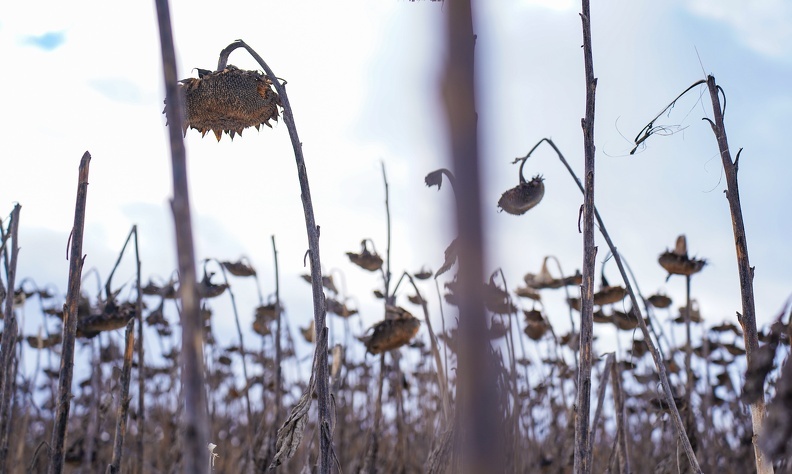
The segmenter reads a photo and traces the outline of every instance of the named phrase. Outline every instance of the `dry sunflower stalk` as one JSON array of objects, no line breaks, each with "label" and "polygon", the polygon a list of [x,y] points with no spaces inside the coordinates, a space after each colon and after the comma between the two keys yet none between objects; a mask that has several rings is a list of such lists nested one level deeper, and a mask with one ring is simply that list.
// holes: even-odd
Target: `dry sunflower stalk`
[{"label": "dry sunflower stalk", "polygon": [[262,124],[271,128],[270,120],[278,121],[279,112],[277,107],[282,106],[279,95],[272,88],[272,79],[257,71],[243,70],[229,64],[222,70],[213,72],[206,70],[198,69],[199,77],[180,80],[180,90],[183,99],[184,109],[183,114],[184,120],[183,127],[185,135],[188,128],[199,130],[203,136],[211,130],[219,142],[225,132],[233,139],[236,134],[241,134],[244,129],[254,127],[258,130]]}]

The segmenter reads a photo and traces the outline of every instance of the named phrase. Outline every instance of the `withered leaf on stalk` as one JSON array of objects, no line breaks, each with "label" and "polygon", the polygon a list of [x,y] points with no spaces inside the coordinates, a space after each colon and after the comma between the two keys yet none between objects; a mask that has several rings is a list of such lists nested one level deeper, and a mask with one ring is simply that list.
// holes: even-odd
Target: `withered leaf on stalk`
[{"label": "withered leaf on stalk", "polygon": [[752,404],[764,396],[764,385],[766,377],[774,367],[774,361],[778,344],[778,338],[771,342],[763,345],[759,349],[754,352],[746,370],[745,380],[742,393],[741,398],[746,404]]},{"label": "withered leaf on stalk", "polygon": [[215,273],[208,273],[204,272],[204,276],[197,286],[198,294],[199,298],[213,298],[222,295],[225,290],[229,288],[229,285],[224,283],[218,285],[211,282],[211,278]]},{"label": "withered leaf on stalk", "polygon": [[440,267],[435,275],[435,279],[446,272],[456,263],[458,251],[458,239],[454,239],[445,250],[444,255],[445,260],[442,266]]},{"label": "withered leaf on stalk", "polygon": [[485,296],[484,302],[487,309],[496,314],[512,314],[517,312],[517,308],[512,303],[509,293],[505,290],[497,286],[491,277],[489,284],[485,288],[484,292]]},{"label": "withered leaf on stalk", "polygon": [[414,277],[419,280],[425,280],[429,278],[433,275],[433,273],[430,268],[422,267],[419,271],[413,274]]},{"label": "withered leaf on stalk", "polygon": [[[293,457],[297,450],[303,437],[306,424],[308,420],[308,415],[313,399],[314,392],[316,391],[315,369],[311,371],[311,375],[307,389],[301,396],[299,401],[292,409],[287,419],[278,430],[276,446],[276,453],[269,468],[271,470]],[[313,368],[316,366],[316,358],[320,351],[315,351]]]}]

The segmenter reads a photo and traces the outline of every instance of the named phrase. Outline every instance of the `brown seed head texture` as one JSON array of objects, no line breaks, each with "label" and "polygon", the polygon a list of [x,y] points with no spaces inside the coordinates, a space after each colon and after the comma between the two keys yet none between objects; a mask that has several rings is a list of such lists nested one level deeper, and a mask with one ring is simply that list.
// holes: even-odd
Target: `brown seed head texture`
[{"label": "brown seed head texture", "polygon": [[219,141],[225,132],[233,139],[236,133],[241,134],[244,129],[250,127],[259,128],[261,124],[271,127],[269,120],[278,121],[280,98],[272,88],[272,81],[260,72],[243,70],[229,64],[224,70],[204,74],[199,78],[190,78],[182,80],[180,90],[184,94],[185,114],[184,132],[189,128],[197,129],[203,135],[212,130]]},{"label": "brown seed head texture", "polygon": [[417,333],[420,326],[420,321],[402,308],[396,307],[388,307],[386,317],[387,318],[373,326],[371,335],[360,338],[370,353],[375,355],[380,353],[398,348],[408,343]]}]

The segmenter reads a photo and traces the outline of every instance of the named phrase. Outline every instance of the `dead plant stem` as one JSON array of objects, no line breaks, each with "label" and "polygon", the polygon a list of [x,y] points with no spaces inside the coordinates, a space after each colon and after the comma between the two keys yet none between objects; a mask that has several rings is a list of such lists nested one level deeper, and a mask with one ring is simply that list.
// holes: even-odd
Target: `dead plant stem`
[{"label": "dead plant stem", "polygon": [[205,388],[203,349],[203,322],[200,312],[196,276],[195,252],[193,239],[185,148],[182,135],[184,119],[181,94],[179,94],[175,52],[168,0],[155,0],[159,29],[167,107],[168,131],[170,143],[173,189],[173,197],[171,204],[174,220],[181,303],[182,347],[181,353],[184,406],[183,457],[182,472],[193,474],[205,473],[208,469],[209,453],[207,448],[209,439],[209,421]]},{"label": "dead plant stem", "polygon": [[[11,426],[11,401],[16,390],[16,374],[14,360],[14,355],[18,334],[18,325],[13,307],[13,303],[15,292],[15,283],[19,248],[18,233],[21,210],[21,205],[15,204],[11,217],[9,234],[11,240],[10,261],[6,260],[6,271],[8,288],[5,293],[4,324],[1,343],[0,358],[0,405],[0,473],[5,473],[8,448],[9,433]],[[7,247],[2,253],[7,256],[8,252]]]},{"label": "dead plant stem", "polygon": [[[749,367],[758,348],[758,337],[756,323],[753,284],[754,268],[750,266],[747,245],[747,241],[740,200],[738,184],[738,168],[740,153],[738,152],[736,159],[732,161],[728,143],[719,93],[724,92],[716,83],[714,76],[709,75],[706,82],[709,90],[713,109],[714,121],[709,121],[716,138],[722,161],[727,186],[726,195],[729,205],[732,221],[739,275],[742,309],[742,315],[738,318],[743,330],[747,361]],[[758,447],[758,434],[762,431],[765,415],[765,402],[763,394],[750,407],[752,418],[754,452],[758,474],[768,474],[773,473],[772,463]]]},{"label": "dead plant stem", "polygon": [[82,251],[88,184],[89,168],[91,156],[86,150],[80,161],[77,193],[74,222],[71,234],[70,264],[69,268],[68,289],[63,311],[64,320],[63,326],[60,372],[58,384],[57,410],[50,445],[50,457],[49,474],[59,474],[63,471],[63,467],[65,454],[64,447],[71,402],[71,391],[74,363],[74,350],[76,335],[78,312],[78,306],[81,295],[81,277],[84,261]]},{"label": "dead plant stem", "polygon": [[578,370],[577,399],[575,425],[575,442],[574,473],[590,474],[592,470],[592,458],[591,439],[589,426],[590,412],[592,352],[593,336],[593,304],[595,265],[597,249],[594,240],[594,201],[595,148],[594,141],[595,98],[597,80],[594,76],[592,55],[590,9],[589,0],[582,0],[582,20],[586,94],[585,109],[585,117],[582,122],[584,139],[585,183],[583,213],[583,227],[584,255],[582,272],[580,342]]},{"label": "dead plant stem", "polygon": [[[284,84],[279,81],[273,71],[260,56],[242,40],[237,40],[222,51],[218,63],[218,70],[224,69],[227,63],[228,57],[233,50],[242,47],[256,60],[268,77],[272,79],[273,85],[280,98],[283,109],[283,118],[288,130],[295,156],[307,231],[314,310],[314,321],[317,338],[327,337],[326,324],[325,297],[322,287],[322,275],[319,248],[319,228],[316,224],[307,173],[303,154],[292,111]],[[319,470],[320,474],[329,474],[331,467],[331,454],[333,450],[332,433],[330,426],[328,361],[327,354],[323,354],[315,364],[320,433],[320,455]],[[327,347],[327,341],[317,341],[316,348]]]}]

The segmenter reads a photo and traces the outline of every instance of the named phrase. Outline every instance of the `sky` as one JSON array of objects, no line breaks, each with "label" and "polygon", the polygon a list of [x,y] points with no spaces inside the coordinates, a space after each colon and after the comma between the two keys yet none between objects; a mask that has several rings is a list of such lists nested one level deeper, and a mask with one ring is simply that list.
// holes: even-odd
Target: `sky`
[{"label": "sky", "polygon": [[[792,5],[782,0],[678,0],[597,2],[592,5],[593,57],[596,78],[596,204],[613,239],[646,295],[662,290],[682,304],[685,279],[667,277],[656,258],[684,232],[690,252],[709,263],[693,280],[693,292],[708,326],[734,319],[741,307],[733,235],[716,141],[704,117],[713,117],[705,88],[694,89],[657,122],[673,127],[674,135],[653,137],[631,157],[632,138],[686,87],[712,73],[726,94],[726,126],[733,156],[742,147],[739,182],[760,327],[773,321],[792,292],[792,252],[789,245],[792,166],[788,151],[786,118],[792,106]],[[391,266],[395,274],[439,267],[454,233],[451,189],[428,189],[422,180],[428,172],[451,165],[438,93],[444,59],[442,3],[431,2],[343,0],[338,2],[231,1],[223,3],[172,1],[171,10],[180,77],[198,77],[194,68],[214,69],[220,49],[241,37],[285,80],[304,152],[320,235],[324,272],[336,274],[362,316],[357,333],[383,317],[381,303],[372,296],[380,277],[351,265],[344,252],[358,251],[361,239],[371,238],[382,255],[387,247],[382,166],[387,170],[392,222]],[[163,108],[164,91],[154,3],[79,1],[10,2],[0,14],[0,45],[7,67],[0,84],[1,171],[0,214],[7,217],[15,203],[21,203],[19,277],[67,289],[67,242],[73,219],[78,163],[86,149],[92,154],[84,247],[86,265],[106,279],[132,225],[138,225],[144,278],[168,279],[176,267],[170,208],[171,168]],[[481,170],[488,274],[502,268],[510,290],[518,286],[525,272],[538,272],[545,254],[557,256],[568,274],[582,267],[582,236],[576,228],[582,196],[549,147],[540,148],[526,165],[526,178],[542,173],[547,191],[541,204],[520,218],[496,211],[499,194],[518,184],[517,166],[510,163],[544,137],[552,138],[580,176],[583,166],[584,77],[579,3],[565,0],[474,1]],[[265,295],[274,291],[272,234],[278,246],[283,301],[293,324],[306,327],[312,316],[310,286],[300,279],[307,242],[294,158],[284,124],[218,142],[191,129],[185,138],[197,259],[233,260],[246,255],[259,271]],[[249,328],[257,298],[249,281],[234,282],[244,326]],[[233,342],[236,332],[227,302],[214,302],[218,340]],[[569,328],[562,294],[548,293],[544,301],[552,324]],[[257,69],[256,63],[240,48],[228,62],[242,68]],[[131,289],[134,274],[128,257],[115,281]],[[439,316],[433,284],[423,283],[433,320]],[[34,334],[41,320],[32,314],[25,320],[24,333]],[[608,329],[599,328],[598,352],[608,352]],[[604,269],[612,285],[620,281],[612,261]],[[599,235],[598,271],[608,252]],[[402,292],[399,304],[419,313]]]}]

